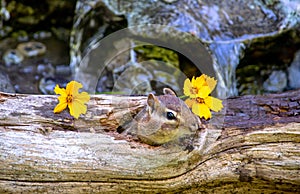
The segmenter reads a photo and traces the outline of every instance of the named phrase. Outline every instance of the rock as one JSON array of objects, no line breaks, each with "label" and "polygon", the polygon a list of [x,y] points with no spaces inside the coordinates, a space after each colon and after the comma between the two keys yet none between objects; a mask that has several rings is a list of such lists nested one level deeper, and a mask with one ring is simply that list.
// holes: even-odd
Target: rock
[{"label": "rock", "polygon": [[287,84],[287,76],[285,72],[280,70],[281,71],[273,71],[269,77],[263,84],[264,89],[269,92],[281,92],[286,88]]},{"label": "rock", "polygon": [[51,63],[47,63],[49,64],[38,64],[37,69],[37,73],[44,76],[45,77],[53,77],[55,73],[55,69]]},{"label": "rock", "polygon": [[300,88],[300,50],[296,52],[295,56],[293,61],[288,69],[288,73],[289,87],[294,88],[292,89]]},{"label": "rock", "polygon": [[[125,2],[116,0],[102,0],[108,9],[117,15],[124,15],[131,30],[134,35],[141,36],[147,40],[152,39],[166,43],[171,49],[175,48],[172,44],[184,39],[183,32],[192,34],[207,45],[207,49],[211,51],[212,63],[206,63],[206,67],[210,66],[214,70],[218,80],[218,90],[219,96],[230,96],[237,95],[236,69],[244,55],[244,51],[254,43],[259,41],[263,44],[267,41],[271,42],[270,40],[291,29],[296,30],[300,22],[300,16],[299,12],[300,2],[283,0],[275,1],[251,0],[247,2],[243,0],[211,1],[207,0],[201,1],[186,0],[178,1],[168,1],[164,0],[150,1],[143,0],[138,2],[131,0]],[[84,4],[90,9],[85,12],[78,12],[77,18],[81,19],[73,22],[78,26],[84,21],[79,21],[97,8],[97,3],[93,2],[94,7],[90,6],[88,2]],[[80,53],[78,45],[73,42],[71,46],[72,53]],[[71,40],[78,40],[78,34],[72,34]],[[200,53],[194,49],[188,52],[195,55]],[[82,33],[82,28],[78,33]],[[207,73],[200,69],[202,73]]]},{"label": "rock", "polygon": [[61,75],[71,75],[71,71],[70,66],[64,65],[59,65],[55,67],[56,73],[56,74]]},{"label": "rock", "polygon": [[108,92],[112,91],[112,90],[114,86],[112,73],[107,71],[103,71],[103,75],[100,78],[97,84],[96,91],[97,92]]},{"label": "rock", "polygon": [[14,49],[10,49],[8,50],[4,53],[3,58],[4,61],[6,66],[9,67],[13,64],[17,64],[21,63],[24,59],[24,57],[18,50]]},{"label": "rock", "polygon": [[[38,5],[33,1],[20,1],[12,0],[10,1],[0,1],[0,17],[0,21],[3,22],[3,26],[11,26],[14,30],[21,29],[28,30],[28,34],[37,29],[42,29],[47,31],[51,30],[50,28],[68,27],[72,25],[75,6],[77,0],[65,1],[45,1]],[[1,33],[1,26],[0,31]]]},{"label": "rock", "polygon": [[19,70],[20,73],[25,74],[30,74],[34,72],[35,67],[33,66],[23,66],[25,67],[21,67]]},{"label": "rock", "polygon": [[60,87],[64,87],[65,88],[67,84],[70,80],[69,80],[62,78],[60,78],[44,77],[40,79],[39,84],[39,89],[42,94],[55,94],[54,91],[55,86],[58,84]]},{"label": "rock", "polygon": [[53,34],[60,40],[67,41],[65,42],[69,41],[70,35],[70,31],[69,29],[60,27],[61,28],[53,28],[51,29]]},{"label": "rock", "polygon": [[28,57],[32,57],[44,54],[46,51],[46,47],[43,43],[39,42],[26,42],[24,43],[20,43],[17,47],[18,51],[24,55],[24,56]]},{"label": "rock", "polygon": [[11,93],[15,93],[15,90],[8,75],[5,73],[1,71],[0,72],[0,91],[3,92]]},{"label": "rock", "polygon": [[12,30],[12,27],[8,26],[2,26],[2,28],[0,30],[0,38],[4,38],[6,36],[11,32],[12,32],[13,28]]},{"label": "rock", "polygon": [[27,32],[23,30],[18,30],[20,31],[16,31],[12,32],[12,35],[11,36],[15,38],[20,42],[24,42],[29,40],[29,36]]},{"label": "rock", "polygon": [[113,92],[120,92],[120,91],[127,95],[134,94],[147,94],[153,91],[152,90],[149,80],[153,80],[154,78],[151,72],[145,66],[138,63],[133,63],[129,62],[130,63],[126,64],[129,67],[125,68],[124,66],[120,72],[119,69],[115,69],[114,74],[114,79],[115,83],[114,85]]},{"label": "rock", "polygon": [[55,79],[51,78],[47,78],[43,77],[43,79],[42,77],[39,83],[39,90],[40,90],[42,94],[54,94],[54,89],[56,85]]},{"label": "rock", "polygon": [[47,31],[39,31],[37,32],[36,32],[33,34],[33,38],[36,39],[43,39],[50,38],[52,35],[52,33]]}]

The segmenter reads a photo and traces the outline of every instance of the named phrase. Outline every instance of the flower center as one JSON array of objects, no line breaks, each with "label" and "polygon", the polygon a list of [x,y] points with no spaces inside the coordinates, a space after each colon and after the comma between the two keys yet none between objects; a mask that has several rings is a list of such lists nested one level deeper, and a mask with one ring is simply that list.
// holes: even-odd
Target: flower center
[{"label": "flower center", "polygon": [[71,103],[73,101],[73,97],[72,94],[68,94],[67,99],[66,97],[67,103]]},{"label": "flower center", "polygon": [[204,104],[205,102],[203,98],[197,97],[196,99],[197,103],[199,103]]},{"label": "flower center", "polygon": [[197,94],[198,93],[198,89],[195,87],[191,87],[190,92],[192,94]]}]

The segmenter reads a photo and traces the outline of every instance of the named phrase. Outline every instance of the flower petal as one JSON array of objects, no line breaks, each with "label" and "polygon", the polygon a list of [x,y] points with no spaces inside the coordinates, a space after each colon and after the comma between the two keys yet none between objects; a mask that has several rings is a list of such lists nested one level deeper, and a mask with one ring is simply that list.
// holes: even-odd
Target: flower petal
[{"label": "flower petal", "polygon": [[90,99],[90,97],[88,93],[86,92],[83,92],[79,93],[76,97],[75,95],[74,99],[79,101],[83,104],[89,101]]},{"label": "flower petal", "polygon": [[211,91],[213,91],[216,85],[217,81],[218,80],[216,80],[212,77],[206,76],[208,75],[203,74],[204,77],[206,82],[209,87]]},{"label": "flower petal", "polygon": [[66,94],[67,96],[66,91],[64,88],[60,88],[59,85],[56,85],[54,91],[56,94],[61,94],[59,95],[66,96]]},{"label": "flower petal", "polygon": [[190,93],[192,86],[192,85],[189,79],[187,78],[184,82],[184,89],[183,87],[184,91],[184,95],[189,96],[191,95],[191,91]]},{"label": "flower petal", "polygon": [[58,103],[57,105],[54,109],[53,112],[55,113],[59,113],[64,110],[67,106],[66,100],[64,103],[64,101],[60,101],[59,105]]},{"label": "flower petal", "polygon": [[195,83],[195,77],[193,76],[191,80],[191,83],[193,87]]},{"label": "flower petal", "polygon": [[220,111],[223,107],[222,102],[222,100],[209,96],[208,97],[204,99],[206,105],[212,110],[216,112]]},{"label": "flower petal", "polygon": [[199,77],[197,77],[193,83],[193,86],[198,88],[199,89],[200,88],[206,84],[204,74],[203,74]]},{"label": "flower petal", "polygon": [[66,93],[68,94],[72,94],[73,96],[74,97],[78,95],[78,90],[83,87],[82,84],[73,80],[74,81],[69,82],[66,87]]},{"label": "flower petal", "polygon": [[59,103],[67,103],[67,98],[64,96],[60,96],[58,97]]},{"label": "flower petal", "polygon": [[209,109],[205,104],[199,103],[194,103],[192,108],[192,112],[199,116],[200,117],[205,117],[203,118],[207,119],[211,118],[211,113]]},{"label": "flower petal", "polygon": [[197,101],[195,99],[191,99],[189,98],[185,100],[185,102],[189,108],[192,108],[193,104]]},{"label": "flower petal", "polygon": [[199,88],[198,92],[197,97],[204,98],[208,97],[208,96],[211,92],[210,88],[208,87],[210,86],[201,86],[203,87]]},{"label": "flower petal", "polygon": [[70,110],[70,113],[73,117],[74,115],[74,118],[78,119],[79,115],[81,114],[85,114],[87,110],[87,106],[82,103],[81,102],[81,101],[75,99],[73,102],[68,104],[68,106]]}]

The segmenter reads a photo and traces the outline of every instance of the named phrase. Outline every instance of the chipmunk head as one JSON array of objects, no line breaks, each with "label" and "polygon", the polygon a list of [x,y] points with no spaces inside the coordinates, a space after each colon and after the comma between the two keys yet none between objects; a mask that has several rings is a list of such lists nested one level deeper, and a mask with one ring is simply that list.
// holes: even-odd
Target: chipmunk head
[{"label": "chipmunk head", "polygon": [[153,95],[155,94],[149,94],[147,100],[147,106],[143,118],[139,121],[137,133],[138,138],[144,142],[151,145],[159,145],[170,142],[184,136],[188,135],[195,134],[199,127],[200,121],[198,117],[192,113],[185,103],[180,99],[176,95],[171,89],[165,88],[164,91],[164,95],[158,96]]}]

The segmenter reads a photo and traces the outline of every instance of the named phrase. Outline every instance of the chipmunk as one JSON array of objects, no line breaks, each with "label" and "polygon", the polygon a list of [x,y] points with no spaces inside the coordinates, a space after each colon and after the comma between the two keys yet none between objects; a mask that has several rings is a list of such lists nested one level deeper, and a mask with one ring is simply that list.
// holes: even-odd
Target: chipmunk
[{"label": "chipmunk", "polygon": [[123,133],[137,137],[141,141],[147,144],[155,146],[161,145],[167,143],[178,140],[187,136],[194,136],[201,123],[199,118],[193,114],[186,104],[180,99],[176,95],[171,89],[165,88],[163,89],[164,95],[158,96],[153,95],[155,94],[149,94],[147,100],[146,106],[124,127],[125,131]]}]

